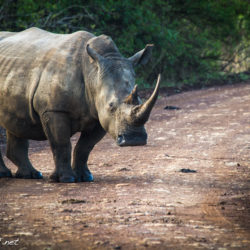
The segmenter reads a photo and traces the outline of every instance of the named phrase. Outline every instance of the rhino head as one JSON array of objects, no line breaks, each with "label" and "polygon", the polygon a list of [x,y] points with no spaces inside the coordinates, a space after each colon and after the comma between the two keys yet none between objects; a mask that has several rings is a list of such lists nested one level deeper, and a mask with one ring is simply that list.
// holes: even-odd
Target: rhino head
[{"label": "rhino head", "polygon": [[147,142],[147,134],[144,125],[148,119],[151,111],[157,99],[159,90],[160,76],[158,78],[156,86],[150,98],[143,104],[138,96],[137,85],[135,85],[135,73],[133,67],[142,64],[146,64],[150,57],[153,45],[148,45],[142,50],[137,53],[133,56],[127,59],[121,56],[121,55],[111,39],[106,37],[109,42],[114,48],[114,49],[105,54],[104,52],[99,53],[88,44],[86,48],[89,56],[92,62],[97,67],[95,79],[97,89],[95,92],[95,105],[100,123],[105,131],[109,133],[116,141],[117,145],[122,146],[130,146],[145,145]]}]

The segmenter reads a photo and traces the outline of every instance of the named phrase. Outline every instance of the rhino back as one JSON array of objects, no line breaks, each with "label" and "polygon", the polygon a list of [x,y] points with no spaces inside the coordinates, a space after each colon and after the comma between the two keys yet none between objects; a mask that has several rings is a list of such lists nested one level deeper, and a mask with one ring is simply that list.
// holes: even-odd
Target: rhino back
[{"label": "rhino back", "polygon": [[34,130],[41,130],[40,120],[38,115],[48,110],[59,109],[69,109],[76,104],[76,95],[80,95],[84,88],[76,82],[81,80],[81,51],[86,41],[94,35],[82,31],[67,35],[55,34],[35,28],[30,29],[14,34],[5,34],[5,38],[0,41],[0,125],[19,135],[26,132],[27,128],[34,127]]},{"label": "rhino back", "polygon": [[1,32],[0,33],[0,41],[10,36],[12,36],[16,34],[16,32],[6,32],[8,31],[4,32],[5,31]]}]

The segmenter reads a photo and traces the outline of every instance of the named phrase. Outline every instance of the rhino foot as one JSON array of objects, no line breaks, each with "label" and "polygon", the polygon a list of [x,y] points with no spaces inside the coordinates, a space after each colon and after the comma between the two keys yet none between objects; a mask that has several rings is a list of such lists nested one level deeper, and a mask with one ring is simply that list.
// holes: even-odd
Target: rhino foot
[{"label": "rhino foot", "polygon": [[67,183],[72,183],[76,182],[76,179],[74,175],[68,175],[70,174],[65,175],[67,174],[60,175],[56,172],[53,172],[51,176],[50,177],[51,180],[56,182]]},{"label": "rhino foot", "polygon": [[15,175],[16,178],[31,179],[42,179],[43,177],[42,173],[36,170],[33,170],[27,173],[28,172],[22,172],[18,170]]},{"label": "rhino foot", "polygon": [[12,174],[10,170],[5,170],[7,171],[1,171],[0,174],[0,178],[12,177]]},{"label": "rhino foot", "polygon": [[77,182],[93,182],[94,180],[94,178],[92,174],[89,170],[88,167],[86,170],[86,168],[80,172],[79,171],[75,171],[77,177],[76,178]]},{"label": "rhino foot", "polygon": [[94,180],[93,176],[91,173],[87,176],[88,175],[78,176],[77,177],[77,182],[93,182]]}]

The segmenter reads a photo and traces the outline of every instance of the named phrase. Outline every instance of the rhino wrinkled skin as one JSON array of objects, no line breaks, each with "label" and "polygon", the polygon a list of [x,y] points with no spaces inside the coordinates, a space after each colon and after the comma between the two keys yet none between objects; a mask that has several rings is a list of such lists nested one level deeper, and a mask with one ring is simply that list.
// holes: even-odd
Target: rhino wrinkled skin
[{"label": "rhino wrinkled skin", "polygon": [[[106,131],[114,138],[119,146],[133,146],[146,144],[147,136],[144,126],[155,103],[158,95],[160,76],[152,95],[146,102],[142,104],[137,94],[137,89],[133,67],[142,64],[146,64],[151,55],[152,45],[148,45],[133,56],[127,59],[123,57],[110,37],[104,35],[96,36],[83,30],[72,34],[55,34],[36,28],[31,28],[20,32],[0,32],[0,125],[6,129],[7,137],[7,156],[18,168],[15,176],[19,178],[42,178],[42,174],[33,167],[28,158],[28,140],[49,140],[55,164],[55,170],[51,176],[53,180],[61,182],[93,181],[93,177],[87,166],[88,157],[95,144],[104,137]],[[70,137],[77,132],[82,132],[74,150],[72,168],[71,165],[71,146]],[[0,152],[0,177],[12,177],[11,171],[5,166]]]}]

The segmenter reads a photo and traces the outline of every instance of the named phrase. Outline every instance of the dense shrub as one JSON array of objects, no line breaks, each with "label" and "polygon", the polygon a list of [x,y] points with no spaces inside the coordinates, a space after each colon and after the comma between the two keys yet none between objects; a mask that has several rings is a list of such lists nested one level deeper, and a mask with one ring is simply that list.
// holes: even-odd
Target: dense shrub
[{"label": "dense shrub", "polygon": [[163,72],[165,83],[174,85],[183,84],[194,85],[207,83],[212,79],[225,78],[225,74],[233,72],[237,73],[250,70],[248,55],[250,54],[249,48],[250,20],[250,6],[247,0],[202,0],[198,1],[188,0],[131,0],[121,1],[110,0],[106,1],[100,0],[83,1],[79,0],[40,1],[30,0],[0,0],[0,30],[20,31],[32,26],[36,26],[53,32],[66,33],[82,30],[86,30],[98,35],[104,33],[111,36],[124,55],[129,56],[149,43],[155,43],[154,56],[152,62],[146,69],[138,69],[139,83],[145,78],[150,84],[159,72]]}]

